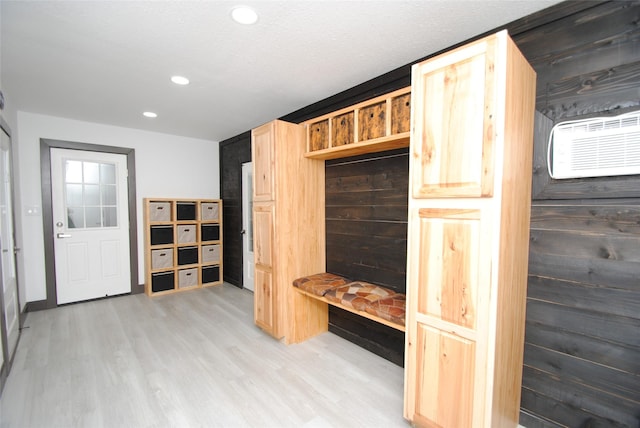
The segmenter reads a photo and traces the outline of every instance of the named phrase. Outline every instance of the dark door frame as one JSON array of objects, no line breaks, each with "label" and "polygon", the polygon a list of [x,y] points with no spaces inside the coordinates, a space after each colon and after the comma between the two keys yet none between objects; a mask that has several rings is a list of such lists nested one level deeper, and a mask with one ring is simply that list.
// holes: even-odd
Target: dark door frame
[{"label": "dark door frame", "polygon": [[31,311],[57,307],[54,241],[52,204],[51,156],[49,151],[53,148],[57,148],[126,155],[128,172],[129,236],[131,294],[137,294],[143,292],[143,285],[138,284],[137,218],[136,199],[135,150],[131,148],[118,147],[66,141],[41,138],[40,143],[40,155],[42,202],[42,211],[44,238],[46,287],[46,300],[34,302],[29,302],[27,310]]},{"label": "dark door frame", "polygon": [[[21,335],[21,331],[25,317],[23,312],[20,312],[20,301],[19,278],[15,253],[18,249],[18,245],[16,240],[15,227],[15,178],[12,149],[13,145],[11,131],[8,125],[0,115],[0,132],[5,133],[9,138],[11,149],[11,158],[9,158],[11,179],[10,193],[11,205],[11,214],[13,221],[13,238],[14,248],[9,250],[13,252],[15,267],[16,295],[18,310],[18,338],[14,349],[10,353],[8,341],[5,311],[4,292],[0,292],[0,339],[2,346],[2,353],[3,361],[0,365],[0,397],[1,395],[9,373],[11,369],[20,339]],[[2,275],[2,270],[0,265],[0,275]]]}]

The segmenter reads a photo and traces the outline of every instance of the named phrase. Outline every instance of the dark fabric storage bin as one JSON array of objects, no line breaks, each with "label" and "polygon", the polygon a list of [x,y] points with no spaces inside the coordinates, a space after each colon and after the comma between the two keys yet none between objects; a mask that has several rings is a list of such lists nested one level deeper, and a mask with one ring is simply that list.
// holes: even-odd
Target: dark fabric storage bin
[{"label": "dark fabric storage bin", "polygon": [[176,205],[176,214],[177,220],[196,220],[196,202],[178,202]]},{"label": "dark fabric storage bin", "polygon": [[216,282],[220,281],[220,279],[219,266],[209,266],[207,267],[203,267],[202,270],[202,282],[203,284]]},{"label": "dark fabric storage bin", "polygon": [[198,262],[198,247],[192,246],[194,247],[181,247],[177,249],[178,259],[178,265],[182,265],[197,264]]},{"label": "dark fabric storage bin", "polygon": [[201,224],[201,241],[216,241],[220,239],[220,228],[218,224]]},{"label": "dark fabric storage bin", "polygon": [[156,245],[173,244],[173,226],[151,226],[150,236],[151,245]]},{"label": "dark fabric storage bin", "polygon": [[152,292],[158,292],[163,291],[170,290],[174,289],[174,272],[162,272],[158,273],[153,273],[151,276],[151,286]]}]

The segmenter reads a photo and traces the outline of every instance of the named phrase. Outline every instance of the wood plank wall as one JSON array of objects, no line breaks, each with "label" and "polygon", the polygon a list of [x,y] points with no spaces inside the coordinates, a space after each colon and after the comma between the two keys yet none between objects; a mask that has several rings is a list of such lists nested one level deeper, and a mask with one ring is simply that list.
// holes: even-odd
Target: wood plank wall
[{"label": "wood plank wall", "polygon": [[[640,108],[640,1],[567,1],[505,26],[537,72],[536,139],[534,144],[533,203],[532,211],[525,355],[520,424],[527,427],[640,427],[640,176],[570,180],[551,180],[546,171],[546,139],[553,124],[564,119],[616,113]],[[293,122],[300,122],[408,85],[411,81],[409,64],[281,118]],[[358,260],[368,257],[354,252],[352,265],[343,258],[349,253],[336,249],[334,257],[328,254],[332,269],[355,272]],[[355,321],[333,321],[342,315],[331,312],[332,323],[341,327],[354,341],[369,328]],[[394,347],[392,338],[379,334],[364,346],[377,347],[374,342],[383,343],[381,355]],[[328,219],[328,241],[341,235],[329,229],[337,222]],[[348,169],[335,166],[336,174],[349,175]],[[225,236],[225,258],[229,250],[229,237]],[[225,189],[227,182],[221,176],[221,184]],[[357,274],[366,275],[368,267]]]},{"label": "wood plank wall", "polygon": [[617,1],[604,3],[585,3],[588,8],[517,35],[514,39],[537,73],[536,131],[530,245],[527,315],[521,410],[521,423],[528,428],[570,426],[640,427],[640,176],[562,180],[551,180],[547,173],[546,150],[549,131],[554,124],[565,120],[604,115],[609,116],[640,108],[640,2]]},{"label": "wood plank wall", "polygon": [[224,244],[223,259],[223,271],[224,281],[242,288],[243,274],[243,245],[241,232],[242,228],[242,163],[251,162],[251,135],[249,131],[238,136],[224,141],[220,143],[220,167],[221,199],[223,199],[223,240]]},{"label": "wood plank wall", "polygon": [[[406,264],[408,189],[408,148],[375,154],[328,161],[325,170],[327,271],[353,279],[375,283],[402,293],[406,292]],[[404,362],[404,333],[331,306],[329,321],[329,330],[401,366]]]}]

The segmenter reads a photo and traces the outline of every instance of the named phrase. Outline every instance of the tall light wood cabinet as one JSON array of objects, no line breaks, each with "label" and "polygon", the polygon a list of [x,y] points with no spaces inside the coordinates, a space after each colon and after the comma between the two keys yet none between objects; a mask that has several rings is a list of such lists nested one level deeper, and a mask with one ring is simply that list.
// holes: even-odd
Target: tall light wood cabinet
[{"label": "tall light wood cabinet", "polygon": [[254,320],[258,326],[276,338],[284,338],[287,343],[293,343],[326,329],[326,304],[319,302],[301,297],[292,290],[293,279],[324,271],[325,267],[324,162],[305,158],[306,144],[304,126],[280,121],[274,121],[252,130],[252,149],[254,202],[253,207],[255,271],[254,300]]},{"label": "tall light wood cabinet", "polygon": [[412,131],[411,135],[407,285],[407,321],[405,379],[405,417],[418,426],[443,427],[514,427],[518,425],[523,355],[528,253],[535,84],[535,73],[505,31],[496,34],[415,65],[412,71]]}]

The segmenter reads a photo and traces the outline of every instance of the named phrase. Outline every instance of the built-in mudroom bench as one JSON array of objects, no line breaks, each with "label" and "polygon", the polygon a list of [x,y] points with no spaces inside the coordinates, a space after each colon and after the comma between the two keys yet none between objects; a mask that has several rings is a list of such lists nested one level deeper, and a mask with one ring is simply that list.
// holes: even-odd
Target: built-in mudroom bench
[{"label": "built-in mudroom bench", "polygon": [[390,289],[363,281],[351,281],[338,275],[327,273],[320,273],[299,278],[292,282],[297,292],[309,298],[317,300],[369,319],[400,331],[405,332],[405,306],[406,298],[405,294],[396,292]]},{"label": "built-in mudroom bench", "polygon": [[[408,147],[409,141],[410,91],[408,87],[299,124],[274,121],[252,130],[252,157],[254,172],[253,196],[255,273],[254,316],[256,324],[268,333],[289,343],[297,343],[329,330],[329,306],[343,306],[322,296],[307,294],[292,286],[293,280],[326,271],[327,239],[325,159],[339,161],[344,158]],[[402,213],[398,215],[404,223],[400,251],[406,252],[406,206],[407,192],[405,188],[399,195],[402,200]],[[344,307],[349,312],[377,321],[401,333],[405,328],[364,311],[354,311]],[[401,270],[396,282],[402,289],[392,294],[403,293],[405,284],[403,259]],[[406,184],[406,165],[400,167]],[[404,342],[403,333],[399,339]]]},{"label": "built-in mudroom bench", "polygon": [[[404,336],[405,363],[405,418],[417,426],[468,427],[514,427],[518,426],[524,342],[535,90],[535,74],[505,30],[413,65],[412,86],[299,124],[274,121],[252,131],[254,177],[255,323],[268,333],[286,343],[301,342],[328,330],[330,309],[335,307],[358,318],[376,322]],[[352,239],[356,234],[366,235],[369,227],[362,217],[379,222],[374,238],[401,231],[405,238],[392,239],[400,248]],[[401,180],[393,169],[379,168],[368,156],[373,153],[400,168]],[[387,191],[399,182],[406,183],[404,191]],[[353,171],[352,175],[332,175],[334,170]],[[374,172],[361,173],[365,161]],[[358,251],[376,254],[359,257]]]}]

